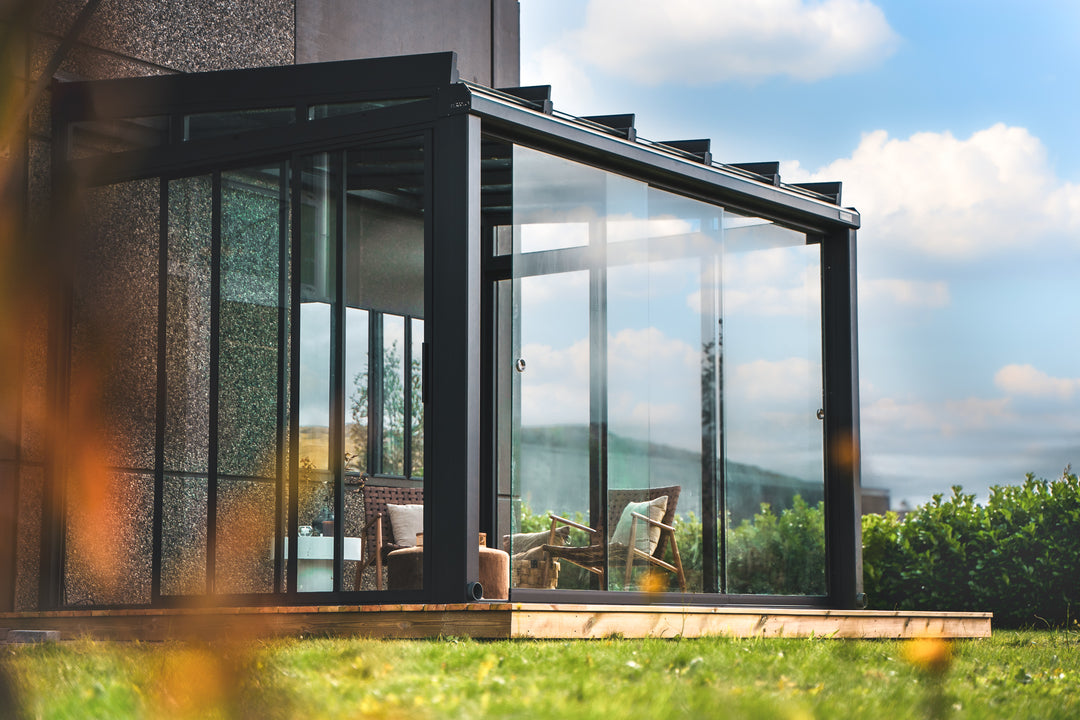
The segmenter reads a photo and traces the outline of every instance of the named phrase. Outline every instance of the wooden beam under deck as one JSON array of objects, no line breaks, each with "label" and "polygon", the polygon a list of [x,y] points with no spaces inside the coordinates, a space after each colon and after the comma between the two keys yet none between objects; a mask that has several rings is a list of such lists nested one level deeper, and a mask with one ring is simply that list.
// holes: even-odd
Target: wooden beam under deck
[{"label": "wooden beam under deck", "polygon": [[757,608],[496,603],[473,603],[448,605],[294,606],[233,608],[138,609],[0,613],[0,627],[16,630],[58,630],[63,641],[83,637],[107,640],[239,640],[270,637],[328,636],[382,638],[428,638],[466,636],[481,639],[570,639],[721,636],[742,637],[909,638],[913,637],[978,638],[991,636],[991,613],[919,612]]}]

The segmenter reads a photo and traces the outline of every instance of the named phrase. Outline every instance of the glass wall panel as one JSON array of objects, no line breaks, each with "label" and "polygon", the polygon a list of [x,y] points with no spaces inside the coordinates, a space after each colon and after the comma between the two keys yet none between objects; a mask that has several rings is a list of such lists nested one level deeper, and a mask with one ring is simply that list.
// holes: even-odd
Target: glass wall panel
[{"label": "glass wall panel", "polygon": [[207,515],[208,497],[207,478],[201,477],[168,476],[164,479],[162,503],[163,507],[162,528],[161,591],[162,596],[177,595],[199,595],[207,592]]},{"label": "glass wall panel", "polygon": [[347,344],[345,350],[345,375],[347,384],[346,391],[348,398],[346,425],[347,470],[359,473],[368,469],[367,457],[369,438],[368,404],[369,390],[369,373],[368,369],[369,347],[369,312],[363,309],[348,307],[345,314]]},{"label": "glass wall panel", "polygon": [[[513,337],[512,351],[500,354],[500,377],[509,374],[514,388],[512,409],[499,415],[499,433],[511,432],[509,493],[510,524],[514,587],[596,588],[656,592],[823,595],[825,577],[822,430],[818,414],[822,399],[819,247],[808,245],[806,235],[611,173],[517,146],[509,163],[499,143],[489,142],[486,209],[493,221],[505,216],[497,186],[509,166],[513,180],[511,226],[493,229],[495,253],[509,254],[504,238],[511,231],[513,272],[512,301],[500,294],[498,330]],[[565,517],[571,530],[552,539],[548,510]],[[572,545],[566,549],[530,549],[537,536],[539,545]],[[561,179],[568,178],[575,191],[567,193]],[[500,473],[505,472],[500,442]]]},{"label": "glass wall panel", "polygon": [[276,485],[279,469],[279,435],[283,420],[280,389],[281,335],[279,324],[285,299],[279,278],[287,223],[287,199],[282,187],[284,167],[278,164],[221,174],[220,292],[218,354],[218,448],[216,591],[223,593],[273,592]]},{"label": "glass wall panel", "polygon": [[282,304],[279,277],[287,207],[281,188],[281,167],[275,166],[223,173],[220,266],[219,406],[218,469],[222,475],[274,478],[277,473],[277,437],[281,416],[279,404],[279,317]]},{"label": "glass wall panel", "polygon": [[206,175],[175,180],[169,182],[166,347],[166,417],[164,459],[164,472],[208,473],[211,299],[212,177]]},{"label": "glass wall panel", "polygon": [[193,114],[185,117],[185,140],[192,141],[225,136],[233,136],[255,130],[286,125],[295,122],[296,113],[294,107],[284,108],[265,108],[241,111],[215,112]]},{"label": "glass wall panel", "polygon": [[[633,193],[644,202],[632,215],[621,211],[614,220],[619,245],[607,249],[608,498],[613,545],[609,555],[609,589],[687,590],[700,592],[703,588],[703,496],[714,497],[718,425],[715,421],[715,357],[718,323],[714,302],[715,269],[720,253],[719,208],[651,188]],[[682,565],[682,576],[639,557],[627,574],[630,544],[674,566]],[[631,514],[635,511],[679,528],[680,562],[676,563],[670,534]]]},{"label": "glass wall panel", "polygon": [[727,514],[726,553],[727,591],[733,593],[820,595],[825,593],[823,429],[817,412],[822,406],[820,275],[820,245],[806,245],[806,236],[761,219],[728,214],[725,218],[725,250],[723,272],[723,381],[725,509]]},{"label": "glass wall panel", "polygon": [[404,453],[405,435],[404,431],[405,397],[405,368],[401,358],[405,343],[405,319],[400,316],[384,314],[382,318],[382,357],[383,361],[382,374],[382,473],[390,475],[404,475]]},{"label": "glass wall panel", "polygon": [[[337,255],[341,176],[340,154],[321,153],[305,158],[302,166],[301,245],[301,297],[299,339],[299,499],[298,525],[302,536],[322,536],[325,529],[331,530],[333,508],[334,486],[330,453],[334,426],[331,398],[333,392],[332,357],[336,345],[332,339],[337,291]],[[329,588],[313,583],[305,583],[303,590],[324,590]],[[291,538],[290,547],[295,549],[297,538]],[[332,544],[329,559],[333,561]]]},{"label": "glass wall panel", "polygon": [[[512,464],[513,529],[517,532],[540,532],[549,529],[548,512],[553,513],[592,527],[590,486],[591,458],[590,371],[590,292],[588,271],[570,272],[519,278],[515,288],[514,409]],[[590,573],[563,562],[558,576],[543,580],[537,572],[512,574],[516,587],[541,587],[541,583],[556,582],[560,588],[588,588],[591,584]],[[514,534],[511,549],[516,564],[537,562],[520,557],[528,540]],[[574,531],[574,540],[579,544],[588,544],[584,533]]]},{"label": "glass wall panel", "polygon": [[271,480],[249,480],[219,479],[217,490],[217,519],[215,575],[215,592],[222,594],[268,593],[274,591],[274,543],[276,483]]},{"label": "glass wall panel", "polygon": [[421,101],[427,99],[422,97],[404,97],[402,98],[394,98],[374,99],[351,102],[314,105],[309,109],[309,118],[313,120],[367,112],[393,106]]},{"label": "glass wall panel", "polygon": [[[155,466],[159,276],[160,216],[160,183],[156,178],[87,189],[85,201],[87,212],[74,281],[72,311],[71,407],[74,442],[88,442],[87,449],[109,466],[150,470]],[[95,425],[103,430],[101,437],[88,436]]]},{"label": "glass wall panel", "polygon": [[73,474],[66,487],[63,599],[65,605],[130,605],[149,604],[151,597],[151,564],[154,485],[153,474],[117,471],[99,472],[92,474]]}]

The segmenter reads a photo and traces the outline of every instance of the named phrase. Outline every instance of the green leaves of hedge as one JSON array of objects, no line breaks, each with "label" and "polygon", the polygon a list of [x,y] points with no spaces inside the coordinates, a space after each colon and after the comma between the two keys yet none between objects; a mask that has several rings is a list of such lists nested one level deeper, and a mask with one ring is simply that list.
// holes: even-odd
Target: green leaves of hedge
[{"label": "green leaves of hedge", "polygon": [[901,519],[894,513],[864,516],[862,527],[865,590],[872,608],[993,612],[996,626],[1013,627],[1040,625],[1064,626],[1075,618],[1080,600],[1080,480],[1066,468],[1060,479],[1050,481],[1028,474],[1023,485],[992,487],[988,502],[982,507],[955,485],[948,500],[939,495]]}]

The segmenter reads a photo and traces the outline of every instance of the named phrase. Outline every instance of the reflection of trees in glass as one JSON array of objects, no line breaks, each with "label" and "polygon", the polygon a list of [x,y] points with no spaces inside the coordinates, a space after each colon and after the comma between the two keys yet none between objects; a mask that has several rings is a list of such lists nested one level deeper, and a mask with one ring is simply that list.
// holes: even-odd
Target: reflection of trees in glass
[{"label": "reflection of trees in glass", "polygon": [[[373,472],[380,472],[390,468],[404,468],[406,417],[405,375],[402,371],[402,359],[397,340],[383,350],[382,377],[383,405],[382,409],[383,449],[382,468],[369,468]],[[350,397],[350,423],[347,430],[352,454],[361,458],[368,458],[369,392],[369,371],[367,366],[354,377],[354,390]],[[408,429],[411,437],[410,458],[410,476],[423,477],[423,443],[424,409],[421,396],[422,371],[420,358],[411,358],[410,388],[411,410]]]}]

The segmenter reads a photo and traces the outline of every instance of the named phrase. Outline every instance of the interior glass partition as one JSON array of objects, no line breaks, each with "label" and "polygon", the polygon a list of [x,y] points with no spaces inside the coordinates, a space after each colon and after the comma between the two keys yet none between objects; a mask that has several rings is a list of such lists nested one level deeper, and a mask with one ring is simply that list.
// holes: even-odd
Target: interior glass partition
[{"label": "interior glass partition", "polygon": [[[299,455],[298,556],[298,592],[387,588],[386,577],[376,581],[374,566],[359,573],[364,544],[373,541],[374,533],[366,533],[362,486],[423,487],[423,404],[420,392],[424,312],[425,170],[423,138],[407,138],[307,156],[303,159],[300,250],[301,264]],[[335,534],[340,535],[343,575],[339,579],[313,567],[336,559]],[[385,541],[404,546],[416,544],[416,537],[395,537],[391,523],[384,523]],[[409,583],[419,589],[423,578],[413,575]]]}]

